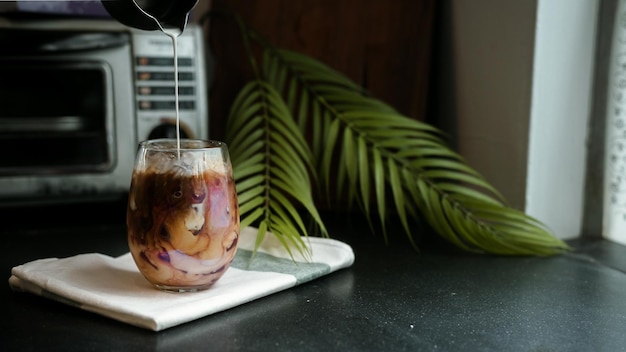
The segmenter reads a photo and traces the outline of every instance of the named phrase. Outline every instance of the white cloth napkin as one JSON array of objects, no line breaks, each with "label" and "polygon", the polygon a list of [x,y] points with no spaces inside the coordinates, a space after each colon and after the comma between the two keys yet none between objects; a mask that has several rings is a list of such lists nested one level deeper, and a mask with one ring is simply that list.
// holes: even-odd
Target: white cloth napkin
[{"label": "white cloth napkin", "polygon": [[114,258],[98,253],[89,253],[66,258],[51,258],[36,260],[13,268],[9,283],[13,290],[33,293],[136,326],[158,331],[213,314],[294,286],[352,265],[354,261],[354,253],[349,245],[333,239],[313,237],[305,238],[312,252],[311,258],[307,260],[294,251],[295,262],[274,235],[267,234],[254,258],[250,260],[258,229],[248,227],[241,231],[237,255],[227,272],[208,290],[190,293],[171,293],[160,291],[149,284],[138,271],[130,253]]}]

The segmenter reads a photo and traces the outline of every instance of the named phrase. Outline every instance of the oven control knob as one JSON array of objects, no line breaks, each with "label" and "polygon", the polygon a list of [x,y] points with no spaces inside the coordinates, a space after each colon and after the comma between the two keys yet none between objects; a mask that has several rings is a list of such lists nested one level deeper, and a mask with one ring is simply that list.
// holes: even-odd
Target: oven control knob
[{"label": "oven control knob", "polygon": [[[176,125],[168,123],[169,124],[163,124],[156,127],[149,133],[148,139],[171,138],[176,138]],[[180,134],[180,138],[189,138],[189,135],[181,125]]]}]

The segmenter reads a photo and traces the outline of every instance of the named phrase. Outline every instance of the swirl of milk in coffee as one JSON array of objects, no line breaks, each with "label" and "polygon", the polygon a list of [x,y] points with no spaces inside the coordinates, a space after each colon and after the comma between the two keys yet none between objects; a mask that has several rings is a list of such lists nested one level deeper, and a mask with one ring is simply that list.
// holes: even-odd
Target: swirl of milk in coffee
[{"label": "swirl of milk in coffee", "polygon": [[129,247],[137,266],[147,279],[154,284],[168,287],[191,286],[197,287],[210,286],[222,276],[235,256],[239,234],[239,218],[235,184],[231,174],[226,172],[223,165],[216,170],[209,168],[201,170],[183,162],[188,160],[187,153],[183,153],[182,159],[174,161],[172,165],[157,162],[144,169],[136,169],[133,175],[127,218]]}]

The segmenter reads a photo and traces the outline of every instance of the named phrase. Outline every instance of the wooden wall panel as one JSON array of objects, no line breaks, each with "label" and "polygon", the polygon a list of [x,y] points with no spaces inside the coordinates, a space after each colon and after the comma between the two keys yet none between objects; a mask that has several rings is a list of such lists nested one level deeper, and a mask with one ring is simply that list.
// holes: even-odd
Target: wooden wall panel
[{"label": "wooden wall panel", "polygon": [[[371,95],[388,103],[405,115],[425,121],[429,84],[433,22],[436,0],[228,0],[211,0],[211,10],[237,13],[276,46],[298,51],[314,57],[346,75],[369,90]],[[210,138],[223,138],[224,124],[228,111],[238,91],[252,76],[239,32],[233,21],[214,17],[208,25],[209,43],[216,61],[215,74],[210,96]]]}]

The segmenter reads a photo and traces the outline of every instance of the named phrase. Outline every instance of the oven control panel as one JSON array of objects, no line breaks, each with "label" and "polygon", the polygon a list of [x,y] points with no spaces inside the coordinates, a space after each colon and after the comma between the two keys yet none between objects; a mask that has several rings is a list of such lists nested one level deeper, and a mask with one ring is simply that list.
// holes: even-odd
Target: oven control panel
[{"label": "oven control panel", "polygon": [[[133,34],[134,82],[138,140],[176,137],[176,111],[174,49],[174,40],[160,31],[142,31]],[[176,38],[176,51],[178,66],[178,104],[180,119],[180,132],[182,138],[208,138],[208,115],[205,64],[201,27],[190,23],[182,35]]]}]

